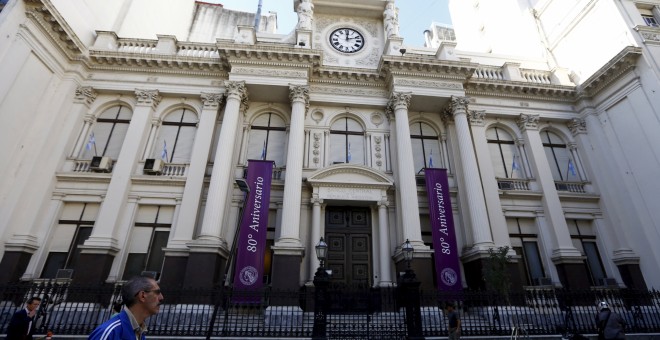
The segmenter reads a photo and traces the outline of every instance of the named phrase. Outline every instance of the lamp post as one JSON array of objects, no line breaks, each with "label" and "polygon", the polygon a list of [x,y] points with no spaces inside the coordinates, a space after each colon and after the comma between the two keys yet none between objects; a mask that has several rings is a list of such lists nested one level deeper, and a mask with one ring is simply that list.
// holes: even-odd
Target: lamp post
[{"label": "lamp post", "polygon": [[422,326],[419,289],[420,283],[416,278],[415,272],[411,269],[411,263],[413,259],[414,252],[414,248],[408,240],[401,245],[401,251],[403,255],[407,268],[400,281],[400,287],[406,311],[406,322],[408,334],[408,339],[424,339],[422,331]]},{"label": "lamp post", "polygon": [[327,288],[330,282],[330,276],[325,268],[325,261],[327,257],[328,246],[327,245],[322,236],[315,247],[317,259],[321,262],[314,276],[313,285],[314,283],[315,289],[314,324],[313,325],[312,339],[326,339],[326,294]]}]

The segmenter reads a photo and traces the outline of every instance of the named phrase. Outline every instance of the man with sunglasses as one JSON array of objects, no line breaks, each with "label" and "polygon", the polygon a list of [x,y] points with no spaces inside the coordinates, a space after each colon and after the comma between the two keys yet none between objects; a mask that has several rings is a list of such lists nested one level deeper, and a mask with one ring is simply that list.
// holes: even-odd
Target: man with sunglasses
[{"label": "man with sunglasses", "polygon": [[146,340],[145,334],[146,330],[145,320],[149,317],[158,313],[163,297],[159,285],[153,278],[149,277],[139,276],[132,279],[125,283],[121,290],[122,299],[125,305],[123,310],[118,315],[114,316],[94,330],[87,339],[91,340]]}]

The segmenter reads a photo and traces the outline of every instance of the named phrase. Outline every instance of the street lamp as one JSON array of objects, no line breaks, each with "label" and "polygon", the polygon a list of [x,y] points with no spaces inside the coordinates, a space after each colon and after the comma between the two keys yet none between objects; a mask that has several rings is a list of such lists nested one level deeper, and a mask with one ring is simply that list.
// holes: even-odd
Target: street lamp
[{"label": "street lamp", "polygon": [[315,247],[316,255],[320,263],[320,264],[314,276],[313,283],[315,287],[315,294],[314,321],[312,335],[312,340],[321,340],[326,339],[326,323],[327,319],[326,314],[327,300],[327,288],[330,282],[330,276],[325,269],[325,261],[327,257],[328,246],[322,236]]},{"label": "street lamp", "polygon": [[402,244],[401,248],[403,255],[407,265],[407,270],[411,269],[410,265],[413,258],[414,249],[412,245],[410,243],[408,239]]}]

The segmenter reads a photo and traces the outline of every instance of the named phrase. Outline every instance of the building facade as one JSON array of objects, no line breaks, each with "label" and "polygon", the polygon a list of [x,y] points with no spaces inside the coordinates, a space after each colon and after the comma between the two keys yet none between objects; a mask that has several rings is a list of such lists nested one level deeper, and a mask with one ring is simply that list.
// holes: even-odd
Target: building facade
[{"label": "building facade", "polygon": [[435,24],[426,32],[426,46],[409,46],[400,35],[397,10],[392,0],[293,0],[299,20],[294,32],[277,34],[276,14],[262,16],[258,30],[254,26],[255,14],[237,12],[204,2],[153,0],[73,3],[63,0],[10,0],[0,14],[0,161],[0,282],[68,277],[79,283],[112,283],[145,272],[157,272],[164,287],[209,287],[230,282],[230,265],[245,197],[235,181],[244,177],[249,158],[274,161],[263,282],[275,288],[296,289],[312,281],[319,262],[313,249],[322,236],[330,246],[326,264],[335,283],[392,286],[405,268],[401,246],[407,239],[415,250],[412,265],[424,287],[435,287],[429,208],[423,168],[447,168],[464,288],[485,288],[484,266],[491,250],[508,246],[514,287],[551,285],[574,289],[609,286],[645,289],[660,284],[660,180],[660,106],[658,0],[578,1],[569,9],[560,1],[498,1],[497,7],[486,1],[449,1],[455,29]]}]

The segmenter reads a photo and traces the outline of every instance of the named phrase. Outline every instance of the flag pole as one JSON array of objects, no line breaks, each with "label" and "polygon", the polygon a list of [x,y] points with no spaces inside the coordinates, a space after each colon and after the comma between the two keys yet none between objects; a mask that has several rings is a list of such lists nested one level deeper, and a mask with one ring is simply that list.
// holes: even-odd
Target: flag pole
[{"label": "flag pole", "polygon": [[255,28],[255,32],[258,32],[259,30],[261,14],[262,4],[262,0],[259,0],[258,4],[258,8],[255,17],[255,21],[254,26]]}]

